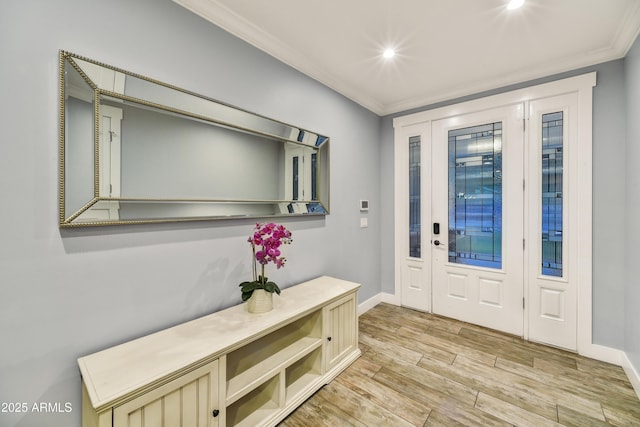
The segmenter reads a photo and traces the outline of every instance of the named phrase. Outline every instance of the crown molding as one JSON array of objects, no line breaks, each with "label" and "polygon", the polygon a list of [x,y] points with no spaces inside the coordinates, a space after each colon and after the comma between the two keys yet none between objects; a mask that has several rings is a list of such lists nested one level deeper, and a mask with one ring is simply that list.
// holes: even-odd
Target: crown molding
[{"label": "crown molding", "polygon": [[619,53],[619,57],[625,57],[640,33],[640,2],[633,2],[625,15],[625,19],[620,26],[612,44],[610,48]]},{"label": "crown molding", "polygon": [[389,115],[456,99],[488,91],[499,89],[558,74],[575,70],[624,57],[624,53],[611,49],[599,50],[588,55],[581,55],[550,64],[545,64],[533,69],[525,69],[487,79],[466,85],[461,89],[452,89],[420,96],[394,103],[385,105],[382,111],[382,115]]},{"label": "crown molding", "polygon": [[544,64],[532,69],[528,68],[465,85],[463,89],[446,89],[442,91],[421,94],[412,98],[386,104],[361,91],[356,90],[353,86],[343,81],[337,76],[318,67],[304,53],[291,49],[287,42],[275,37],[231,10],[216,0],[172,0],[176,3],[280,61],[346,97],[356,103],[378,115],[383,116],[500,88],[621,58],[625,56],[640,32],[640,2],[631,3],[624,20],[610,43],[603,48]]},{"label": "crown molding", "polygon": [[303,54],[290,48],[288,44],[266,32],[252,23],[215,0],[172,0],[177,4],[187,9],[235,36],[284,63],[339,93],[367,109],[379,115],[384,113],[384,105],[370,96],[359,93],[332,75],[312,65],[312,61]]}]

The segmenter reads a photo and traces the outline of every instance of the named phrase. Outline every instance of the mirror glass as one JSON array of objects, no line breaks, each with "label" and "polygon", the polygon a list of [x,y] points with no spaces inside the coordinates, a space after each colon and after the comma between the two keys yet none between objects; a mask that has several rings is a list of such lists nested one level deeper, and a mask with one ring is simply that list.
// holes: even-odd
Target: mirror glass
[{"label": "mirror glass", "polygon": [[329,212],[329,137],[245,111],[158,81],[66,52],[60,52],[60,226],[66,227],[153,222],[295,215],[323,215]]}]

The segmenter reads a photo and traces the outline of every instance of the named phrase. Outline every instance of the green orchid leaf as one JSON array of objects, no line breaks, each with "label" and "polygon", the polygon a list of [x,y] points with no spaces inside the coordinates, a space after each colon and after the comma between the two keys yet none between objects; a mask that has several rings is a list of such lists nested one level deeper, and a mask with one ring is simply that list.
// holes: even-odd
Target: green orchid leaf
[{"label": "green orchid leaf", "polygon": [[269,292],[273,293],[275,290],[275,283],[271,282],[267,282],[264,286],[264,289],[268,292]]},{"label": "green orchid leaf", "polygon": [[243,282],[243,283],[239,285],[241,286],[241,290],[243,293],[247,292],[251,292],[251,293],[256,289],[260,288],[260,284],[256,282]]},{"label": "green orchid leaf", "polygon": [[279,296],[280,292],[280,288],[278,286],[275,282],[267,282],[265,285],[265,290],[272,293],[276,292]]}]

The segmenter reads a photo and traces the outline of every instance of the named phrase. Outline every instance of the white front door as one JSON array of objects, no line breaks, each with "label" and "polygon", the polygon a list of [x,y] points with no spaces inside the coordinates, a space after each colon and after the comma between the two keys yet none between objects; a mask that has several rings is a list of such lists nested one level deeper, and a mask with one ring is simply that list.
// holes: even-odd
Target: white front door
[{"label": "white front door", "polygon": [[401,305],[435,313],[519,335],[527,339],[569,349],[591,357],[613,360],[615,356],[602,354],[602,348],[592,343],[592,91],[596,83],[595,72],[485,98],[394,118],[395,158],[395,292]]},{"label": "white front door", "polygon": [[524,145],[523,104],[518,103],[489,110],[437,120],[432,123],[432,147],[431,166],[432,170],[431,209],[431,255],[433,299],[433,312],[439,314],[518,335],[523,335],[523,237],[523,149]]}]

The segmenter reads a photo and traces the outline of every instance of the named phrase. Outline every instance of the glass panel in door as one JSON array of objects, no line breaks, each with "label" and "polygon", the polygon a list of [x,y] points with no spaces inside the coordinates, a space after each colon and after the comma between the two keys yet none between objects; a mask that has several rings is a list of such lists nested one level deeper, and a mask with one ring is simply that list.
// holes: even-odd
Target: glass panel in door
[{"label": "glass panel in door", "polygon": [[562,251],[563,239],[562,233],[563,229],[563,111],[542,115],[542,189],[541,193],[542,211],[542,275],[562,277],[563,273]]},{"label": "glass panel in door", "polygon": [[502,122],[495,122],[482,125],[448,131],[448,205],[449,244],[448,259],[452,263],[502,269]]},{"label": "glass panel in door", "polygon": [[421,143],[420,136],[414,136],[409,139],[409,234],[409,256],[415,258],[421,258],[421,188],[420,184],[421,170]]},{"label": "glass panel in door", "polygon": [[299,177],[300,173],[299,168],[299,157],[295,155],[292,159],[293,164],[292,165],[293,176],[292,183],[292,188],[293,200],[299,200]]}]

